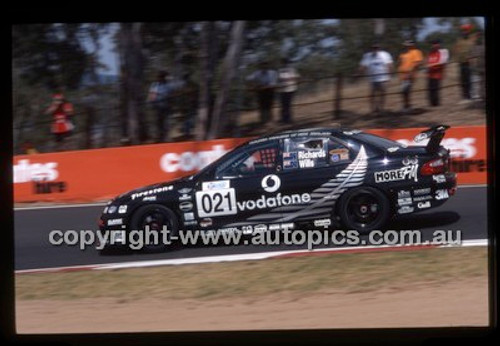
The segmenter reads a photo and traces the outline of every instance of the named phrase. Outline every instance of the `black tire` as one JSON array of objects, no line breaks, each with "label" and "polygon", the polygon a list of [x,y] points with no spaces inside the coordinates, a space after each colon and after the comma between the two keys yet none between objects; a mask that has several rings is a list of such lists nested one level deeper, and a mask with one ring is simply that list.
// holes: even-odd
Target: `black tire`
[{"label": "black tire", "polygon": [[[157,204],[148,204],[137,209],[132,216],[130,223],[130,230],[144,230],[145,226],[149,225],[151,230],[161,231],[164,225],[166,225],[170,236],[178,234],[178,219],[174,212],[165,206]],[[162,235],[160,232],[159,237],[159,245],[144,245],[143,249],[147,252],[155,252],[164,251],[174,246],[174,243],[168,244],[163,244],[162,239]],[[146,244],[146,239],[143,240]]]},{"label": "black tire", "polygon": [[343,226],[349,230],[353,229],[362,233],[366,233],[376,229],[379,229],[386,223],[390,216],[390,204],[388,198],[380,191],[374,188],[368,187],[361,187],[350,190],[343,194],[339,202],[337,211]]}]

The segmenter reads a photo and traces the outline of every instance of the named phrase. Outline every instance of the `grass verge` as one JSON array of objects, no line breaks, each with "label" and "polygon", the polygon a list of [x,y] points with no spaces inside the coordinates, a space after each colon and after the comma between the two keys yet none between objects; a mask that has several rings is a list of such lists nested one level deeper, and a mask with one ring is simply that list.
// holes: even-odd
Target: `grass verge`
[{"label": "grass verge", "polygon": [[268,294],[285,293],[299,296],[315,293],[352,293],[388,290],[416,289],[420,285],[438,285],[452,281],[473,280],[487,277],[487,247],[475,247],[471,248],[445,248],[403,252],[381,252],[354,254],[333,254],[252,261],[200,264],[146,268],[60,273],[16,274],[16,300],[44,299],[65,300],[106,297],[114,298],[121,302],[126,302],[142,298],[177,299],[210,299],[232,297],[261,297]]}]

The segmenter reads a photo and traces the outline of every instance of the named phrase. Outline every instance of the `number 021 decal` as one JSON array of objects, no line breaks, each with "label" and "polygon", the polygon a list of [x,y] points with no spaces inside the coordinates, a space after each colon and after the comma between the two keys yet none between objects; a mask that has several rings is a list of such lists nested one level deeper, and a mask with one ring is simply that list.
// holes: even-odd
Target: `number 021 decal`
[{"label": "number 021 decal", "polygon": [[228,189],[211,190],[205,191],[200,191],[196,192],[196,200],[198,213],[199,217],[204,217],[226,215],[232,215],[237,213],[237,208],[236,204],[235,191],[233,187]]}]

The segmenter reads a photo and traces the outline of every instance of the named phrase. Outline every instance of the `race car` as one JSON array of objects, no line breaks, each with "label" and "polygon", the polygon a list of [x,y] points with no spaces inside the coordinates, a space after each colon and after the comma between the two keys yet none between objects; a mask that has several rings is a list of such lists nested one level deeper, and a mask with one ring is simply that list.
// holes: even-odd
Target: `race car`
[{"label": "race car", "polygon": [[365,232],[382,228],[390,218],[396,215],[415,213],[442,205],[456,191],[456,174],[449,171],[450,151],[439,145],[449,126],[439,125],[418,134],[414,142],[421,143],[427,141],[426,145],[406,146],[395,141],[358,130],[339,128],[316,128],[281,132],[251,140],[235,148],[196,173],[176,180],[143,187],[123,194],[109,202],[99,220],[101,230],[142,230],[148,225],[150,229],[159,230],[165,225],[173,235],[180,230],[221,231],[239,230],[245,233],[296,227],[305,223],[317,227],[341,227]]}]

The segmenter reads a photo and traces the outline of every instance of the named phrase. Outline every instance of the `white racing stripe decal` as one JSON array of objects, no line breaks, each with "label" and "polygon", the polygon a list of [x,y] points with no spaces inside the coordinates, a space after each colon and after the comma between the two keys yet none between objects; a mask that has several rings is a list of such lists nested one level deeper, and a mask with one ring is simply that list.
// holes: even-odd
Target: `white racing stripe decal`
[{"label": "white racing stripe decal", "polygon": [[300,250],[278,251],[257,253],[201,257],[189,258],[169,259],[149,261],[140,261],[117,263],[74,266],[50,268],[19,270],[15,271],[16,274],[67,272],[86,270],[124,269],[131,268],[150,267],[172,265],[194,264],[227,262],[251,260],[258,260],[296,255],[312,255],[326,253],[358,252],[356,253],[370,252],[376,250],[393,251],[411,250],[429,248],[467,247],[484,246],[488,245],[488,239],[476,239],[474,240],[465,240],[459,245],[452,245],[448,244],[444,245],[391,245],[367,246],[325,248],[309,250]]},{"label": "white racing stripe decal", "polygon": [[[334,177],[311,192],[311,196],[314,196],[310,204],[306,205],[296,205],[274,208],[264,214],[260,214],[249,217],[246,221],[259,222],[283,222],[292,221],[297,218],[302,217],[313,216],[319,213],[323,213],[327,210],[331,210],[339,196],[348,188],[362,185],[368,165],[366,152],[364,146],[362,146],[356,158],[343,170]],[[234,227],[242,223],[241,222],[228,225],[228,227]]]},{"label": "white racing stripe decal", "polygon": [[[345,191],[347,187],[354,187],[362,184],[367,168],[367,157],[364,146],[362,146],[355,160],[345,168],[345,169],[319,188],[311,192],[316,195],[323,195],[320,197],[311,204],[298,212],[284,217],[278,220],[278,222],[284,222],[292,220],[299,216],[308,216],[316,213],[315,208],[323,206],[326,204],[330,204],[331,200],[336,201],[340,194]],[[351,182],[352,177],[359,178]],[[325,188],[324,186],[329,186],[329,188]]]}]

